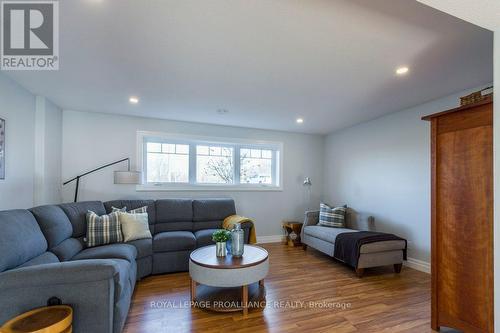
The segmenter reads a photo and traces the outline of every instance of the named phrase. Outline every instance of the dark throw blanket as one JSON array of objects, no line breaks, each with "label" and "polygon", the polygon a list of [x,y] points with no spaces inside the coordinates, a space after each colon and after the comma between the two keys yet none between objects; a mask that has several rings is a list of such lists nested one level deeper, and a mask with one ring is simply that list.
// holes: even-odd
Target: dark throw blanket
[{"label": "dark throw blanket", "polygon": [[403,251],[404,260],[407,260],[407,240],[392,234],[366,231],[361,231],[359,232],[350,232],[342,233],[337,235],[335,243],[334,256],[335,258],[356,268],[358,267],[358,262],[360,255],[360,250],[362,245],[372,243],[384,241],[401,240],[405,241],[405,247]]}]

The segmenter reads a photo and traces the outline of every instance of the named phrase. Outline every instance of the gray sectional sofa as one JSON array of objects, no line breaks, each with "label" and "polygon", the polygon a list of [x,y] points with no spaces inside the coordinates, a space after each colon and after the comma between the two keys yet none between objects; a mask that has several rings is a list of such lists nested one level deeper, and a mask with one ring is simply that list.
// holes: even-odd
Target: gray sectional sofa
[{"label": "gray sectional sofa", "polygon": [[[148,275],[182,271],[187,271],[190,252],[199,247],[211,244],[211,235],[214,230],[220,228],[225,217],[235,214],[234,200],[228,199],[192,200],[188,199],[167,199],[163,200],[123,200],[104,202],[96,201],[72,203],[36,207],[29,210],[0,211],[0,326],[11,318],[34,308],[45,306],[50,298],[55,297],[74,308],[73,332],[114,333],[122,331],[129,308],[136,281]],[[126,206],[128,210],[148,206],[149,226],[154,239],[145,239],[90,248],[86,248],[83,239],[86,232],[86,214],[89,209],[100,215],[111,212],[113,206],[119,208]],[[247,244],[252,224],[246,222],[243,227]]]}]

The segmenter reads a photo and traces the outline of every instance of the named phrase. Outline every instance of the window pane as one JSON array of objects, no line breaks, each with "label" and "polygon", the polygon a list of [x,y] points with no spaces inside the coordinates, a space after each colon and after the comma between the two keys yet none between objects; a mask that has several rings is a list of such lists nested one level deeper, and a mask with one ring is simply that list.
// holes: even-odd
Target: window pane
[{"label": "window pane", "polygon": [[233,148],[224,148],[227,149],[228,156],[221,156],[222,148],[215,146],[210,146],[209,150],[211,155],[212,153],[217,154],[218,152],[219,156],[212,156],[200,155],[200,149],[196,150],[198,154],[196,159],[197,167],[197,176],[196,178],[198,183],[225,184],[229,184],[233,183],[234,176],[233,173]]},{"label": "window pane", "polygon": [[272,151],[270,150],[262,150],[262,158],[270,158],[268,159],[272,158]]},{"label": "window pane", "polygon": [[148,142],[147,145],[147,152],[161,152],[161,144],[159,143]]},{"label": "window pane", "polygon": [[254,158],[260,158],[261,156],[261,150],[253,149],[251,151],[251,157]]},{"label": "window pane", "polygon": [[248,149],[241,149],[240,151],[240,155],[242,158],[245,157],[250,157],[250,150]]},{"label": "window pane", "polygon": [[163,144],[162,147],[162,152],[165,153],[175,153],[175,144]]},{"label": "window pane", "polygon": [[176,144],[176,153],[179,154],[189,154],[189,145]]},{"label": "window pane", "polygon": [[221,147],[211,146],[210,149],[210,155],[215,156],[221,156]]},{"label": "window pane", "polygon": [[[268,150],[266,151],[262,151],[262,158],[260,158],[261,154],[261,150],[251,149],[250,155],[246,154],[247,149],[242,149],[240,152],[240,182],[243,184],[273,184],[272,173],[272,159],[266,157],[270,155],[272,158],[272,152]],[[258,156],[260,157],[253,157]]]},{"label": "window pane", "polygon": [[[185,183],[189,182],[189,145],[178,145],[181,146],[188,148],[186,154],[175,154],[175,148],[176,144],[165,144],[149,142],[147,144],[146,169],[146,181],[152,183],[160,182],[173,183]],[[174,151],[174,153],[166,153]]]},{"label": "window pane", "polygon": [[208,146],[199,146],[201,145],[197,146],[197,154],[202,155],[208,155],[209,150]]}]

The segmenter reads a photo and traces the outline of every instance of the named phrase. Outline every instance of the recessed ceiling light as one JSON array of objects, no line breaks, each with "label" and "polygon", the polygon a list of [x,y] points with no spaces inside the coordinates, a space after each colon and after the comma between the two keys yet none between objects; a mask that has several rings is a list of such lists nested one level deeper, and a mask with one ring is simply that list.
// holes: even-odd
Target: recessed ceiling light
[{"label": "recessed ceiling light", "polygon": [[399,67],[398,69],[397,67],[396,74],[400,75],[404,75],[404,74],[408,73],[409,69],[408,67]]},{"label": "recessed ceiling light", "polygon": [[139,100],[138,97],[133,96],[129,98],[129,102],[132,104],[138,104]]},{"label": "recessed ceiling light", "polygon": [[219,114],[223,115],[228,113],[230,112],[226,109],[217,109],[216,113],[217,112]]},{"label": "recessed ceiling light", "polygon": [[297,118],[296,121],[298,124],[302,124],[304,122],[303,118]]}]

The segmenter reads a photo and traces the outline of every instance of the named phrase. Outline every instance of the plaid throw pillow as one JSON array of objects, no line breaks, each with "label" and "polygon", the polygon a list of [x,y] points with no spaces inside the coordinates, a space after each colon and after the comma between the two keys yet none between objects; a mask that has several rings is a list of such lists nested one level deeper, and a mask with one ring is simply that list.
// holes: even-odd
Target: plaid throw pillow
[{"label": "plaid throw pillow", "polygon": [[333,208],[324,203],[320,203],[320,210],[319,221],[318,225],[323,226],[331,227],[344,228],[345,226],[345,216],[347,208],[346,206]]},{"label": "plaid throw pillow", "polygon": [[87,234],[84,240],[88,247],[93,247],[108,244],[122,242],[123,238],[118,212],[113,212],[108,215],[99,216],[95,213],[89,210],[86,216],[87,222]]},{"label": "plaid throw pillow", "polygon": [[[129,214],[136,214],[147,213],[147,210],[148,206],[145,206],[138,208],[128,211]],[[127,207],[117,208],[113,206],[112,208],[112,212],[127,212]]]}]

